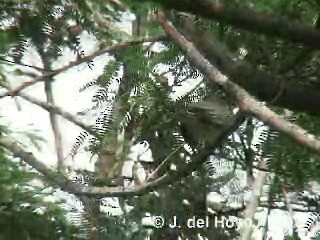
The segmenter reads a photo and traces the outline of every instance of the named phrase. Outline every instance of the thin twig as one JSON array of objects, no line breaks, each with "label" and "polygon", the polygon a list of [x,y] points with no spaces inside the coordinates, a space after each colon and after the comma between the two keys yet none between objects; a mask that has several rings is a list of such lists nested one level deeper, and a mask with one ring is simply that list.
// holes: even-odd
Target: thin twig
[{"label": "thin twig", "polygon": [[140,40],[134,41],[127,41],[116,44],[113,46],[108,47],[102,50],[99,50],[90,55],[86,56],[79,60],[70,62],[70,63],[58,69],[54,70],[53,71],[53,72],[46,73],[38,77],[31,81],[25,82],[10,91],[7,92],[3,94],[0,94],[0,98],[7,96],[11,96],[15,95],[19,92],[28,87],[36,83],[43,81],[47,78],[52,78],[57,75],[68,70],[73,67],[77,66],[85,62],[91,61],[95,58],[104,54],[114,52],[119,50],[123,48],[139,44],[146,42],[149,42],[165,40],[167,38],[163,35],[159,35],[152,37],[148,38],[144,38]]},{"label": "thin twig", "polygon": [[166,165],[172,155],[173,155],[182,147],[184,146],[182,145],[181,145],[178,147],[167,156],[157,167],[148,178],[147,181],[148,182],[152,179],[154,179],[162,169],[164,165]]},{"label": "thin twig", "polygon": [[2,98],[8,96],[13,96],[15,95],[22,90],[38,82],[44,81],[44,79],[48,77],[52,77],[56,75],[58,73],[52,72],[54,73],[47,73],[43,75],[37,77],[33,80],[31,81],[25,82],[11,90],[4,93],[5,94],[0,94],[0,98]]},{"label": "thin twig", "polygon": [[288,172],[282,171],[273,171],[267,168],[263,168],[258,166],[253,166],[253,168],[259,170],[259,171],[263,171],[269,173],[273,173],[289,176],[293,175],[292,174]]},{"label": "thin twig", "polygon": [[[95,133],[89,125],[87,125],[78,119],[77,118],[77,117],[65,111],[58,107],[39,100],[27,94],[21,92],[16,95],[48,111],[52,110],[54,113],[61,116],[78,126],[94,136],[96,134]],[[9,89],[7,85],[3,83],[0,83],[0,86],[5,87],[3,88]]]},{"label": "thin twig", "polygon": [[31,65],[26,64],[13,61],[0,57],[0,61],[1,61],[11,64],[18,65],[26,67],[32,68],[36,70],[44,73],[48,73],[51,72],[51,73],[54,71],[44,69],[42,68]]}]

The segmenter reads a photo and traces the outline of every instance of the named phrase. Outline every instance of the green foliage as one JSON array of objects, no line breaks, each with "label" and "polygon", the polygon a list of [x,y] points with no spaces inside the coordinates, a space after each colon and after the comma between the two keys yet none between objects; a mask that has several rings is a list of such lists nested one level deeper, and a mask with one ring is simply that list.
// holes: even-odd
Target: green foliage
[{"label": "green foliage", "polygon": [[[143,140],[148,141],[153,154],[155,167],[169,157],[169,161],[161,172],[169,171],[172,162],[180,169],[202,149],[203,145],[188,131],[183,122],[188,120],[185,113],[188,105],[202,100],[212,93],[222,96],[221,91],[204,80],[200,85],[176,99],[171,98],[174,90],[190,79],[200,77],[199,73],[190,63],[182,51],[171,41],[163,41],[158,44],[162,50],[158,51],[152,50],[152,46],[131,46],[109,53],[114,58],[107,63],[102,74],[96,79],[84,85],[78,91],[84,91],[91,87],[99,87],[92,100],[94,109],[101,109],[96,122],[96,136],[91,136],[86,132],[82,132],[76,141],[70,154],[73,156],[89,136],[92,144],[88,148],[94,154],[99,154],[115,143],[119,132],[124,130],[125,138],[122,143],[124,148],[122,158],[126,158],[131,143]],[[73,50],[80,61],[85,55],[79,36],[85,31],[95,36],[101,47],[115,42],[140,39],[145,36],[162,33],[162,29],[154,22],[147,23],[140,36],[124,37],[108,26],[117,24],[124,10],[119,1],[26,1],[1,1],[0,6],[0,55],[9,56],[17,63],[21,62],[24,54],[29,47],[35,47],[40,55],[55,61],[65,47]],[[310,85],[316,87],[320,84],[314,81],[314,76],[319,76],[319,53],[295,43],[290,43],[285,40],[237,29],[222,22],[213,21],[197,16],[191,22],[194,27],[205,29],[210,33],[208,36],[223,42],[222,52],[239,64],[244,63],[273,74],[279,79],[279,84]],[[319,156],[313,155],[303,147],[298,146],[280,133],[272,129],[263,130],[254,150],[253,136],[259,123],[248,117],[246,122],[237,131],[240,140],[229,138],[218,153],[234,164],[234,169],[240,168],[251,174],[260,159],[267,160],[268,171],[275,173],[271,195],[282,195],[282,183],[292,191],[301,191],[310,180],[319,180]],[[203,168],[174,185],[163,187],[157,195],[150,193],[143,196],[122,199],[122,203],[134,206],[133,210],[118,218],[104,215],[97,210],[97,199],[93,199],[93,214],[81,216],[97,226],[99,239],[141,239],[151,229],[147,229],[140,223],[146,212],[156,215],[160,215],[167,220],[176,215],[184,223],[189,217],[203,218],[207,215],[206,198],[208,187],[212,182],[208,181],[209,169]],[[34,177],[32,173],[21,171],[16,163],[11,163],[0,150],[0,202],[1,228],[8,229],[0,238],[11,239],[25,238],[38,239],[69,237],[73,230],[66,223],[61,210],[47,203],[48,209],[42,216],[32,212],[44,204],[41,198],[32,196],[40,189],[26,190],[22,188]],[[260,1],[235,1],[230,4],[236,9],[250,8],[258,12],[274,12],[285,19],[318,28],[315,18],[319,17],[319,6],[316,1],[290,1],[286,0],[274,1],[258,0]],[[192,239],[199,233],[215,239],[230,239],[236,236],[235,230],[228,231],[231,236],[226,236],[221,229],[199,229],[195,231],[185,226],[179,230],[163,229],[153,229],[153,238],[174,239],[178,235]],[[146,17],[149,12],[163,8],[158,1],[125,1],[126,6],[137,16]],[[301,113],[294,113],[295,123],[320,136],[319,117]],[[111,185],[111,179],[96,179],[89,184],[94,186]],[[179,16],[172,17],[173,23],[178,25],[183,17]],[[173,76],[173,84],[169,85],[165,80],[166,76]],[[244,57],[239,54],[241,47],[248,52]],[[185,150],[184,145],[192,146],[192,154]],[[168,66],[168,71],[159,70],[162,64]],[[22,202],[32,205],[28,208],[21,207]],[[116,83],[119,87],[118,94],[114,94]],[[20,230],[14,232],[10,227],[14,226]],[[176,1],[176,5],[183,5],[183,1]],[[276,19],[281,25],[284,19]],[[187,200],[191,204],[183,204],[183,200]],[[41,232],[36,231],[38,226],[42,227]],[[92,62],[88,61],[88,67],[92,66]],[[14,236],[15,232],[24,236]],[[32,139],[40,140],[30,134]],[[210,131],[209,125],[204,131]],[[217,171],[220,166],[213,166]],[[85,231],[91,231],[86,226]],[[56,221],[50,220],[54,216]]]},{"label": "green foliage", "polygon": [[38,187],[34,187],[30,182],[38,175],[35,172],[23,171],[16,160],[7,158],[3,148],[0,148],[0,226],[0,238],[3,239],[59,239],[70,239],[76,232],[76,227],[70,226],[65,217],[65,213],[57,204],[44,201],[44,197],[48,196],[49,193],[40,194],[42,189]]},{"label": "green foliage", "polygon": [[31,44],[37,48],[41,52],[45,52],[53,58],[58,57],[64,47],[68,47],[73,50],[81,57],[84,53],[80,46],[79,39],[79,34],[84,31],[95,34],[98,38],[101,34],[105,37],[107,36],[103,30],[98,24],[98,19],[101,17],[96,15],[99,11],[103,11],[109,14],[109,19],[113,21],[117,20],[122,12],[117,5],[112,3],[102,4],[98,1],[89,1],[81,0],[76,3],[70,2],[66,3],[63,1],[45,1],[32,3],[32,1],[1,2],[0,10],[1,8],[0,20],[5,26],[0,29],[0,38],[1,46],[0,53],[5,54],[10,47],[14,46],[12,57],[14,57],[15,61],[20,62],[27,46]]}]

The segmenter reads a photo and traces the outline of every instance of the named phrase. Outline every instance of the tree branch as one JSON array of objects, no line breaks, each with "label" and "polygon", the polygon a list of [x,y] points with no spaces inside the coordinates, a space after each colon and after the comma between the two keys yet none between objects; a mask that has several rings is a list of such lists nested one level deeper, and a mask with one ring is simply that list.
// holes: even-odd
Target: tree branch
[{"label": "tree branch", "polygon": [[[226,46],[210,35],[199,27],[195,27],[186,21],[177,29],[186,37],[186,38],[196,46],[207,59],[225,74],[229,76],[232,81],[238,84],[262,101],[272,102],[272,104],[282,107],[294,110],[319,114],[320,110],[320,90],[308,87],[290,85],[281,80],[281,82],[273,75],[258,69],[254,68],[246,61],[242,60],[240,64],[235,62],[228,53],[229,52]],[[305,96],[302,99],[301,96]]]},{"label": "tree branch", "polygon": [[52,72],[53,71],[49,71],[42,68],[31,65],[26,64],[22,63],[21,63],[14,61],[9,60],[2,57],[0,57],[0,61],[6,62],[6,63],[15,65],[19,65],[25,67],[31,68],[41,72],[48,73]]},{"label": "tree branch", "polygon": [[28,87],[33,85],[34,84],[38,82],[44,81],[44,79],[48,77],[52,77],[58,74],[59,73],[53,72],[51,73],[47,73],[37,77],[33,80],[31,81],[25,82],[11,90],[4,93],[5,94],[0,94],[0,98],[2,98],[8,96],[13,96],[17,94],[19,92]]},{"label": "tree branch", "polygon": [[51,170],[44,164],[34,157],[32,153],[24,151],[19,145],[16,140],[12,140],[7,137],[0,138],[0,145],[12,152],[15,157],[18,157],[31,166],[45,177],[49,181],[59,186],[63,190],[73,194],[90,196],[113,197],[135,196],[142,195],[161,187],[177,182],[178,180],[187,176],[198,168],[208,156],[212,152],[212,148],[217,146],[232,132],[243,122],[243,116],[241,113],[237,113],[234,117],[232,123],[225,128],[221,128],[219,134],[217,134],[216,143],[215,145],[201,151],[192,159],[192,161],[186,164],[180,169],[166,173],[155,180],[137,186],[129,187],[96,187],[80,185],[69,180],[61,173],[57,173]]},{"label": "tree branch", "polygon": [[0,98],[7,96],[13,96],[24,89],[38,82],[44,81],[47,78],[52,78],[57,75],[68,70],[73,67],[77,66],[85,62],[90,61],[97,57],[107,53],[110,53],[115,52],[123,48],[143,43],[147,42],[151,42],[165,40],[165,36],[161,35],[160,35],[148,38],[144,38],[140,40],[134,41],[127,41],[119,43],[101,50],[99,50],[90,55],[86,56],[79,60],[70,62],[70,63],[58,69],[54,70],[51,72],[47,73],[35,78],[34,80],[22,83],[22,84],[15,88],[3,94],[0,94]]},{"label": "tree branch", "polygon": [[[259,172],[257,177],[255,179],[253,184],[252,191],[249,201],[244,212],[244,220],[248,219],[249,223],[253,224],[254,215],[259,204],[259,200],[261,193],[262,188],[266,177],[266,173],[264,172]],[[252,227],[254,226],[250,226],[250,224],[245,224],[241,232],[241,239],[245,240],[249,240],[251,239],[252,231]],[[265,163],[263,161],[262,163],[262,167],[265,167]]]},{"label": "tree branch", "polygon": [[[56,114],[59,115],[73,123],[86,131],[92,135],[94,136],[97,134],[92,130],[91,126],[87,125],[80,120],[75,116],[65,111],[58,107],[39,100],[27,94],[21,92],[16,95],[42,108],[47,111],[52,111]],[[9,90],[9,86],[1,82],[0,85],[0,86],[5,88]]]},{"label": "tree branch", "polygon": [[0,144],[7,149],[12,152],[15,157],[18,157],[27,163],[44,176],[48,181],[57,185],[63,190],[73,194],[80,195],[94,196],[109,197],[116,197],[133,196],[142,195],[167,184],[171,182],[173,178],[167,174],[165,174],[157,179],[153,181],[139,186],[127,187],[101,187],[85,186],[72,181],[62,174],[55,172],[50,169],[43,163],[38,160],[34,156],[31,152],[27,152],[22,149],[17,142],[6,137],[2,137],[0,140]]},{"label": "tree branch", "polygon": [[178,44],[186,53],[191,63],[198,68],[200,72],[202,72],[205,77],[214,83],[222,87],[229,97],[237,103],[241,111],[250,115],[252,115],[263,122],[286,135],[294,140],[298,143],[309,148],[310,150],[320,154],[320,141],[315,136],[308,133],[308,132],[296,125],[288,122],[264,105],[253,98],[242,88],[238,85],[228,80],[228,78],[220,73],[208,60],[204,58],[202,54],[196,49],[194,45],[178,32],[176,28],[166,19],[164,13],[160,12],[158,15],[158,20],[168,36]]},{"label": "tree branch", "polygon": [[168,8],[174,9],[178,11],[187,12],[226,23],[236,27],[250,31],[283,38],[293,42],[301,43],[315,49],[320,49],[320,32],[311,27],[306,26],[293,22],[291,22],[282,17],[270,14],[255,11],[237,6],[231,1],[221,1],[199,0],[196,1],[192,0],[181,0],[177,1],[171,0],[164,0],[160,1],[154,0],[148,0],[160,4]]},{"label": "tree branch", "polygon": [[[57,116],[53,110],[53,109],[48,110],[49,114],[50,123],[54,138],[54,142],[57,156],[58,170],[59,172],[63,172],[65,168],[64,167],[64,163],[62,137]],[[47,101],[47,103],[53,106],[55,105],[54,97],[52,87],[52,77],[49,77],[45,79],[44,84],[44,89]],[[45,52],[41,51],[40,52],[40,53],[43,63],[45,69],[49,72],[51,71],[51,59],[47,57]]]}]

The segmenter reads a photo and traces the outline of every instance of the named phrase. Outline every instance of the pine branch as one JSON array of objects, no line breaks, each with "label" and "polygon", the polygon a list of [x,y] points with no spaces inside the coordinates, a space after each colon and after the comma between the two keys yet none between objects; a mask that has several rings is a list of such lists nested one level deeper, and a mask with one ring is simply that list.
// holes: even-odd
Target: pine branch
[{"label": "pine branch", "polygon": [[298,126],[285,120],[260,102],[259,102],[249,95],[246,90],[245,90],[238,85],[230,81],[227,77],[223,75],[206,59],[202,55],[191,42],[187,41],[185,37],[181,35],[173,25],[168,21],[163,12],[158,12],[158,20],[168,36],[180,46],[186,53],[191,63],[198,68],[200,72],[202,72],[204,76],[214,83],[222,87],[229,96],[232,99],[236,102],[242,112],[253,116],[282,133],[283,133],[298,143],[308,148],[313,152],[320,153],[320,142],[317,138]]},{"label": "pine branch", "polygon": [[0,98],[2,98],[8,96],[13,96],[17,94],[17,93],[34,84],[43,81],[47,78],[52,78],[57,75],[68,70],[73,67],[77,66],[85,62],[91,61],[92,60],[97,57],[107,53],[112,53],[120,50],[120,49],[135,45],[140,44],[147,42],[152,42],[166,40],[165,36],[161,35],[160,35],[152,37],[146,38],[145,38],[135,41],[125,41],[95,52],[94,53],[84,57],[79,60],[70,62],[70,63],[58,69],[54,70],[51,72],[47,73],[35,78],[34,80],[22,83],[22,84],[15,88],[2,94],[0,94]]}]

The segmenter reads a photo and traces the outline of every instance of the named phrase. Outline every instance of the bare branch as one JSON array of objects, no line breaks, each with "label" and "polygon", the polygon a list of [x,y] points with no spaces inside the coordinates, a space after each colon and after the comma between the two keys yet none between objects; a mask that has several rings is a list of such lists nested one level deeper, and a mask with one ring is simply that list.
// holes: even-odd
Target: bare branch
[{"label": "bare branch", "polygon": [[38,82],[44,81],[45,78],[48,77],[54,76],[58,73],[52,72],[54,73],[47,73],[43,75],[37,77],[33,80],[31,81],[25,82],[11,90],[6,92],[7,93],[1,94],[0,93],[0,98],[2,98],[8,96],[13,96],[15,95],[22,90]]},{"label": "bare branch", "polygon": [[[89,133],[94,136],[96,134],[95,133],[90,126],[87,125],[80,120],[75,116],[65,111],[58,107],[39,100],[27,94],[21,92],[17,94],[17,95],[26,100],[48,111],[52,111],[56,114],[61,116],[78,126],[83,129]],[[7,89],[9,89],[9,87],[3,83],[1,81],[0,86],[1,86]]]},{"label": "bare branch", "polygon": [[228,78],[220,73],[195,47],[191,42],[187,41],[185,37],[181,35],[173,25],[166,18],[164,14],[160,12],[158,15],[158,20],[168,36],[176,42],[186,53],[191,63],[197,67],[204,75],[207,78],[214,83],[222,87],[229,96],[232,99],[237,103],[241,111],[255,117],[268,125],[290,137],[298,143],[309,148],[311,150],[320,154],[320,141],[315,136],[308,133],[308,132],[296,125],[288,122],[260,102],[259,102],[249,95],[246,90],[245,90],[238,85],[228,80]]},{"label": "bare branch", "polygon": [[15,65],[19,65],[25,67],[31,68],[41,72],[46,73],[52,72],[54,71],[49,71],[42,68],[31,65],[26,64],[13,61],[0,57],[0,61],[1,61],[11,64]]},{"label": "bare branch", "polygon": [[[62,135],[59,126],[59,124],[57,116],[53,110],[54,109],[50,109],[49,111],[49,115],[50,123],[54,138],[54,142],[57,156],[58,166],[58,171],[62,173],[64,169],[64,165],[63,160],[64,162],[63,152]],[[47,101],[47,103],[53,106],[55,105],[54,97],[52,87],[52,77],[49,77],[45,79],[44,84],[44,89]],[[46,68],[49,73],[51,69],[51,67],[50,58],[47,57],[45,53],[42,52],[41,56],[44,66],[45,70]]]},{"label": "bare branch", "polygon": [[173,151],[162,161],[161,162],[157,167],[151,174],[148,178],[147,181],[148,182],[152,179],[153,179],[159,175],[159,172],[163,169],[166,164],[167,166],[167,164],[171,157],[173,155],[182,147],[184,146],[182,145],[179,146]]}]

